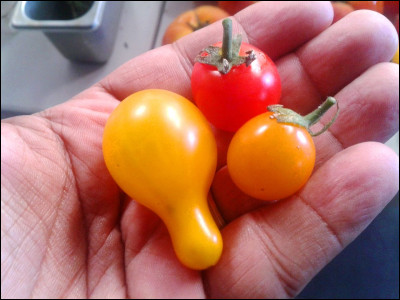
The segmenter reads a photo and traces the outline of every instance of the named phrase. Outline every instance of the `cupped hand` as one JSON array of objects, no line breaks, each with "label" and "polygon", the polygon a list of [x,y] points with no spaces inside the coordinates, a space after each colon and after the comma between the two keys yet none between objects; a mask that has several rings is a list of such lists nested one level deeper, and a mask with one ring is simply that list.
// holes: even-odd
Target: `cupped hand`
[{"label": "cupped hand", "polygon": [[[399,80],[399,66],[388,62],[396,50],[397,34],[390,22],[381,15],[367,11],[354,12],[332,25],[333,12],[329,2],[289,2],[279,4],[260,2],[233,16],[234,32],[243,34],[243,40],[263,50],[276,62],[282,81],[282,104],[301,113],[307,113],[317,106],[329,95],[334,96],[340,104],[341,112],[335,124],[324,134],[315,138],[317,161],[314,172],[306,186],[290,198],[271,204],[252,199],[239,192],[230,181],[226,168],[226,150],[232,134],[215,130],[219,148],[219,165],[211,191],[214,201],[226,223],[222,230],[224,249],[221,259],[216,266],[202,272],[190,270],[180,264],[175,255],[165,226],[155,214],[125,196],[111,178],[105,166],[101,149],[103,128],[108,117],[121,100],[134,92],[149,88],[167,89],[191,99],[190,78],[194,58],[201,49],[218,41],[222,35],[222,25],[218,22],[181,39],[177,42],[148,52],[131,60],[97,84],[65,103],[34,115],[17,117],[1,121],[1,207],[2,297],[81,298],[85,297],[186,298],[220,297],[251,298],[266,297],[270,298],[293,297],[334,257],[364,229],[392,198],[398,190],[398,156],[383,144],[398,130]],[[321,127],[332,117],[333,112],[326,115],[316,127]]]}]

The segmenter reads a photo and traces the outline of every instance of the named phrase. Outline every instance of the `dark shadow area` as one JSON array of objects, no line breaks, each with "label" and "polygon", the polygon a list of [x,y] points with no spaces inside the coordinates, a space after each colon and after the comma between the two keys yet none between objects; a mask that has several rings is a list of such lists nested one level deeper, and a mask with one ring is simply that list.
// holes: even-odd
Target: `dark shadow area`
[{"label": "dark shadow area", "polygon": [[22,115],[26,115],[26,113],[15,111],[5,110],[1,110],[1,119],[9,118],[12,117]]},{"label": "dark shadow area", "polygon": [[355,241],[348,246],[317,275],[296,298],[303,299],[399,299],[399,192],[377,217]]},{"label": "dark shadow area", "polygon": [[80,17],[86,13],[93,5],[94,1],[26,1],[25,12],[28,17],[34,20],[39,20],[43,21],[48,20],[71,20]]}]

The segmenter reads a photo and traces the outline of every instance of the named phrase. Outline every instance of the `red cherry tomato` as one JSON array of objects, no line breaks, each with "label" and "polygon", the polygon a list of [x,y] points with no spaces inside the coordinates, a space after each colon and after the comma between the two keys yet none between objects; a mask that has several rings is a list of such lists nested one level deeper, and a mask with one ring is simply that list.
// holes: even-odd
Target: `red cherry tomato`
[{"label": "red cherry tomato", "polygon": [[393,22],[395,20],[396,14],[398,17],[399,11],[399,1],[384,1],[384,14],[387,18]]},{"label": "red cherry tomato", "polygon": [[[231,70],[226,74],[222,74],[213,66],[197,62],[194,66],[191,79],[192,93],[196,104],[210,122],[219,129],[227,131],[235,132],[247,121],[253,117],[262,113],[266,112],[268,105],[275,104],[279,102],[281,94],[281,84],[279,74],[273,61],[264,53],[259,49],[246,43],[242,43],[240,48],[239,55],[245,56],[248,51],[253,50],[257,58],[248,66],[242,64],[238,66],[233,66]],[[213,46],[221,47],[222,43],[218,43]]]}]

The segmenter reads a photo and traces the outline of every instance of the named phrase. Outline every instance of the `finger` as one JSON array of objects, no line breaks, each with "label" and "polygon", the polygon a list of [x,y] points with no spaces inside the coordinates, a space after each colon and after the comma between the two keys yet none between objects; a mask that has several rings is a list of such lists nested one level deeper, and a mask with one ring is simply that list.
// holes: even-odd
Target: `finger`
[{"label": "finger", "polygon": [[228,225],[223,231],[224,245],[224,252],[218,265],[207,272],[205,279],[208,284],[210,297],[258,298],[263,297],[274,298],[293,297],[307,284],[309,280],[362,231],[393,197],[398,190],[398,156],[384,145],[376,143],[363,143],[349,148],[337,154],[313,174],[308,184],[299,195],[244,215]]},{"label": "finger", "polygon": [[[340,118],[330,130],[333,135],[339,139],[343,147],[347,147],[354,144],[365,141],[372,141],[385,142],[398,130],[399,106],[399,70],[398,65],[391,63],[383,63],[374,66],[344,88],[335,96],[340,103]],[[324,124],[334,113],[333,111],[322,120]]]},{"label": "finger", "polygon": [[[139,90],[150,88],[156,88],[167,89],[191,99],[190,78],[195,56],[204,48],[214,43],[222,40],[222,27],[221,22],[217,22],[180,39],[176,43],[158,48],[133,59],[119,68],[101,81],[100,85],[120,100]],[[282,9],[277,9],[277,4],[261,2],[254,5],[237,15],[239,23],[233,17],[233,33],[243,33],[243,40],[246,41],[249,34],[251,42],[273,53],[266,53],[273,57],[281,55],[298,47],[328,27],[332,20],[332,9],[329,3],[304,3],[300,5],[294,2],[282,3]],[[285,19],[277,26],[276,20]],[[253,24],[257,24],[256,29]],[[243,23],[243,27],[239,24]]]},{"label": "finger", "polygon": [[123,242],[125,246],[125,266],[127,290],[127,294],[129,298],[183,298],[188,299],[205,297],[200,274],[196,271],[184,267],[178,260],[173,249],[169,234],[165,226],[158,216],[143,206],[133,201],[130,201],[122,218],[121,223],[121,229]]},{"label": "finger", "polygon": [[330,27],[318,36],[307,43],[294,53],[286,56],[276,62],[282,83],[282,94],[281,103],[290,108],[302,114],[307,113],[316,107],[328,96],[334,95],[372,66],[380,62],[390,61],[397,47],[397,33],[388,19],[377,13],[369,11],[357,11],[348,15]]},{"label": "finger", "polygon": [[264,51],[274,60],[294,50],[319,34],[331,24],[333,17],[333,10],[329,1],[307,2],[289,2],[283,1],[278,4],[270,2],[261,2],[248,7],[234,16],[246,34],[248,42]]},{"label": "finger", "polygon": [[[266,52],[273,60],[289,52],[294,50],[316,36],[324,30],[331,24],[333,16],[332,5],[328,2],[304,2],[300,3],[292,2],[282,2],[277,5],[274,3],[261,1],[246,8],[231,18],[233,22],[233,35],[241,34],[244,42],[248,42]],[[201,50],[206,47],[222,40],[223,30],[221,21],[212,24],[204,29],[195,32],[191,35],[178,40],[175,45],[180,53],[184,53],[193,65],[194,59]]]},{"label": "finger", "polygon": [[[335,96],[339,103],[340,109],[339,116],[334,124],[330,127],[329,131],[314,139],[317,150],[316,167],[317,168],[336,153],[342,149],[361,142],[370,141],[385,142],[398,131],[399,127],[398,121],[399,113],[399,76],[398,65],[391,63],[382,63],[371,68],[343,89]],[[323,117],[320,124],[316,125],[314,130],[316,131],[329,121],[333,117],[335,110],[333,109]]]},{"label": "finger", "polygon": [[187,98],[191,98],[190,82],[191,64],[186,61],[186,57],[179,54],[173,46],[169,45],[168,45],[149,51],[131,60],[123,65],[99,82],[98,85],[105,89],[107,92],[120,101],[124,99],[128,96],[138,91],[146,89],[165,89],[179,94]]}]

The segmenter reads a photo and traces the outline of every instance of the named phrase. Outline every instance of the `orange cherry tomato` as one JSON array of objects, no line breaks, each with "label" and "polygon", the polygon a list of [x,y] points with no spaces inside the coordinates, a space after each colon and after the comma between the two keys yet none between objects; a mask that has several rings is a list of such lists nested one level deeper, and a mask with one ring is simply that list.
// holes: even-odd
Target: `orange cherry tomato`
[{"label": "orange cherry tomato", "polygon": [[283,199],[293,194],[297,191],[306,183],[310,176],[314,167],[316,153],[314,143],[311,136],[304,127],[292,124],[284,123],[278,123],[272,112],[267,112],[255,117],[246,123],[237,131],[232,140],[229,147],[227,157],[227,166],[232,179],[239,189],[248,195],[258,199],[269,201]]},{"label": "orange cherry tomato", "polygon": [[187,267],[198,270],[205,269],[217,263],[222,251],[222,237],[207,205],[207,197],[215,171],[217,158],[217,147],[212,131],[206,119],[192,102],[177,94],[165,90],[150,89],[135,93],[123,100],[111,114],[106,124],[103,137],[103,153],[106,165],[112,177],[124,192],[132,198],[155,212],[166,224],[178,259]]},{"label": "orange cherry tomato", "polygon": [[204,5],[183,13],[176,18],[168,27],[165,32],[162,41],[163,45],[171,43],[193,32],[219,20],[223,19],[229,16],[229,14],[220,8],[215,6]]},{"label": "orange cherry tomato", "polygon": [[334,17],[332,23],[334,23],[341,19],[348,14],[354,11],[354,8],[349,4],[342,2],[332,2],[332,6],[334,11]]}]

